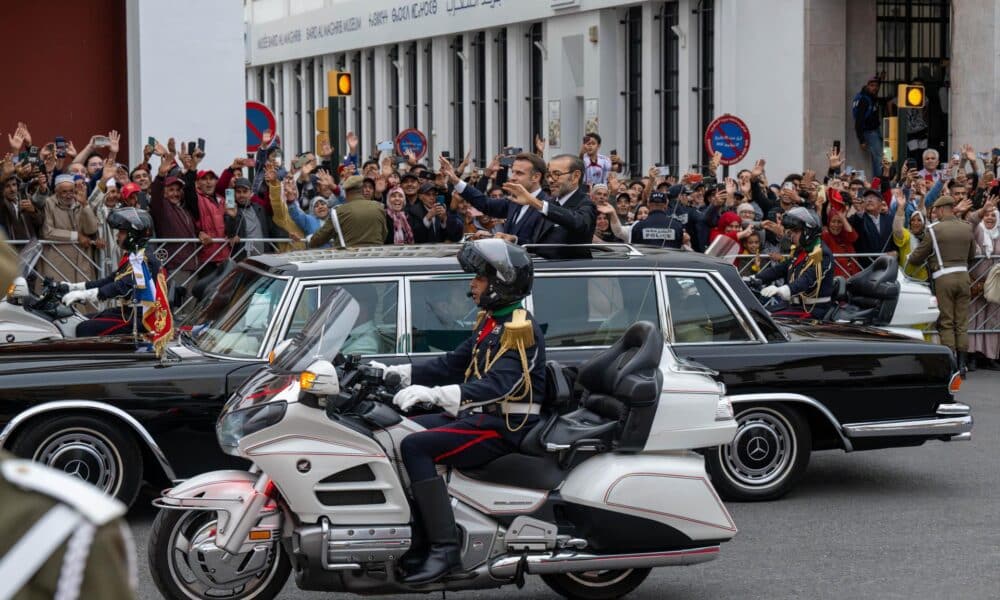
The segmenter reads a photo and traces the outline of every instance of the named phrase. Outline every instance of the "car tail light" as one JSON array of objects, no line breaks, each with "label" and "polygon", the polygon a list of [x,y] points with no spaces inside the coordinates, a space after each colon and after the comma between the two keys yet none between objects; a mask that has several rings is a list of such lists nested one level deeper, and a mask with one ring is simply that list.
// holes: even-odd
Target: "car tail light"
[{"label": "car tail light", "polygon": [[959,392],[963,382],[960,371],[953,374],[949,383],[949,391],[954,394]]}]

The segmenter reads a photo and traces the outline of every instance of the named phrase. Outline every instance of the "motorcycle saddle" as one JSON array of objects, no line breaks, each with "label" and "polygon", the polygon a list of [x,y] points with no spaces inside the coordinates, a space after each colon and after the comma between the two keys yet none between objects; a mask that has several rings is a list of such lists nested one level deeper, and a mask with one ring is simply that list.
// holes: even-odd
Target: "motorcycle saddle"
[{"label": "motorcycle saddle", "polygon": [[512,453],[496,459],[480,467],[471,469],[462,469],[461,473],[469,478],[501,485],[547,491],[556,488],[565,479],[566,473],[559,465],[556,455],[534,456],[518,453]]}]

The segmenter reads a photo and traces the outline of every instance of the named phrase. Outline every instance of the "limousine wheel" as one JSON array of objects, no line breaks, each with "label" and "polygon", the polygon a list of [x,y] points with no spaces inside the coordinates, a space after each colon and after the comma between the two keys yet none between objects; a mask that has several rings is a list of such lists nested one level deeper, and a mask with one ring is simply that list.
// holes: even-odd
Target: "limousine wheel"
[{"label": "limousine wheel", "polygon": [[739,501],[759,501],[779,498],[788,492],[806,469],[811,451],[811,432],[807,422],[796,409],[779,404],[741,408],[736,415],[738,429],[731,444],[711,449],[706,455],[706,464],[714,485],[724,499]]},{"label": "limousine wheel", "polygon": [[609,600],[619,598],[635,590],[647,577],[652,569],[607,570],[572,573],[547,574],[541,576],[544,582],[554,591],[571,600]]},{"label": "limousine wheel", "polygon": [[68,414],[30,423],[13,442],[11,449],[16,455],[34,460],[84,480],[130,506],[137,496],[143,476],[142,456],[136,441],[121,425],[87,415]]}]

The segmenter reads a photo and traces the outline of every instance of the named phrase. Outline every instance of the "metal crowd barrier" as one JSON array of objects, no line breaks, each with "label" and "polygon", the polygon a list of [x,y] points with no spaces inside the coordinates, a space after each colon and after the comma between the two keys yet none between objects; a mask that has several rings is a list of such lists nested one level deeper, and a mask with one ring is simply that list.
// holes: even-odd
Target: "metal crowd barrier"
[{"label": "metal crowd barrier", "polygon": [[[95,249],[84,249],[74,243],[37,240],[45,248],[33,270],[38,276],[46,275],[58,280],[75,282],[106,277],[117,269],[118,260]],[[204,261],[199,255],[204,247],[200,239],[178,238],[153,238],[146,250],[155,254],[162,264],[168,265],[179,257],[185,257],[168,269],[168,283],[188,288],[206,271],[213,268],[213,261],[228,244],[226,238],[214,238],[211,243],[216,245]],[[973,298],[969,313],[969,334],[1000,333],[1000,305],[991,305],[980,295]],[[836,274],[847,277],[861,270],[880,254],[834,254]],[[770,256],[736,255],[733,261],[741,275],[749,276],[765,268],[771,261]],[[238,261],[246,257],[246,243],[262,244],[271,252],[279,251],[279,245],[294,242],[286,238],[254,238],[241,240],[235,251],[231,252],[231,258]],[[991,267],[1000,261],[1000,257],[982,257],[977,258],[970,271],[973,288],[980,287]],[[16,251],[30,242],[22,240],[9,241]]]}]

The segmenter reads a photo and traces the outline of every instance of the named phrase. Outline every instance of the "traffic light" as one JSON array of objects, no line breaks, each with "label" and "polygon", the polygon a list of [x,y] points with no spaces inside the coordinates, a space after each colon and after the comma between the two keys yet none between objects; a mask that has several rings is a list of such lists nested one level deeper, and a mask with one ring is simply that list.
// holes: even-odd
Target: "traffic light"
[{"label": "traffic light", "polygon": [[898,84],[898,91],[897,104],[900,109],[913,109],[924,108],[926,101],[926,97],[923,85],[907,84]]},{"label": "traffic light", "polygon": [[352,92],[352,84],[351,73],[339,71],[330,71],[327,78],[329,93],[329,97],[351,96]]}]

